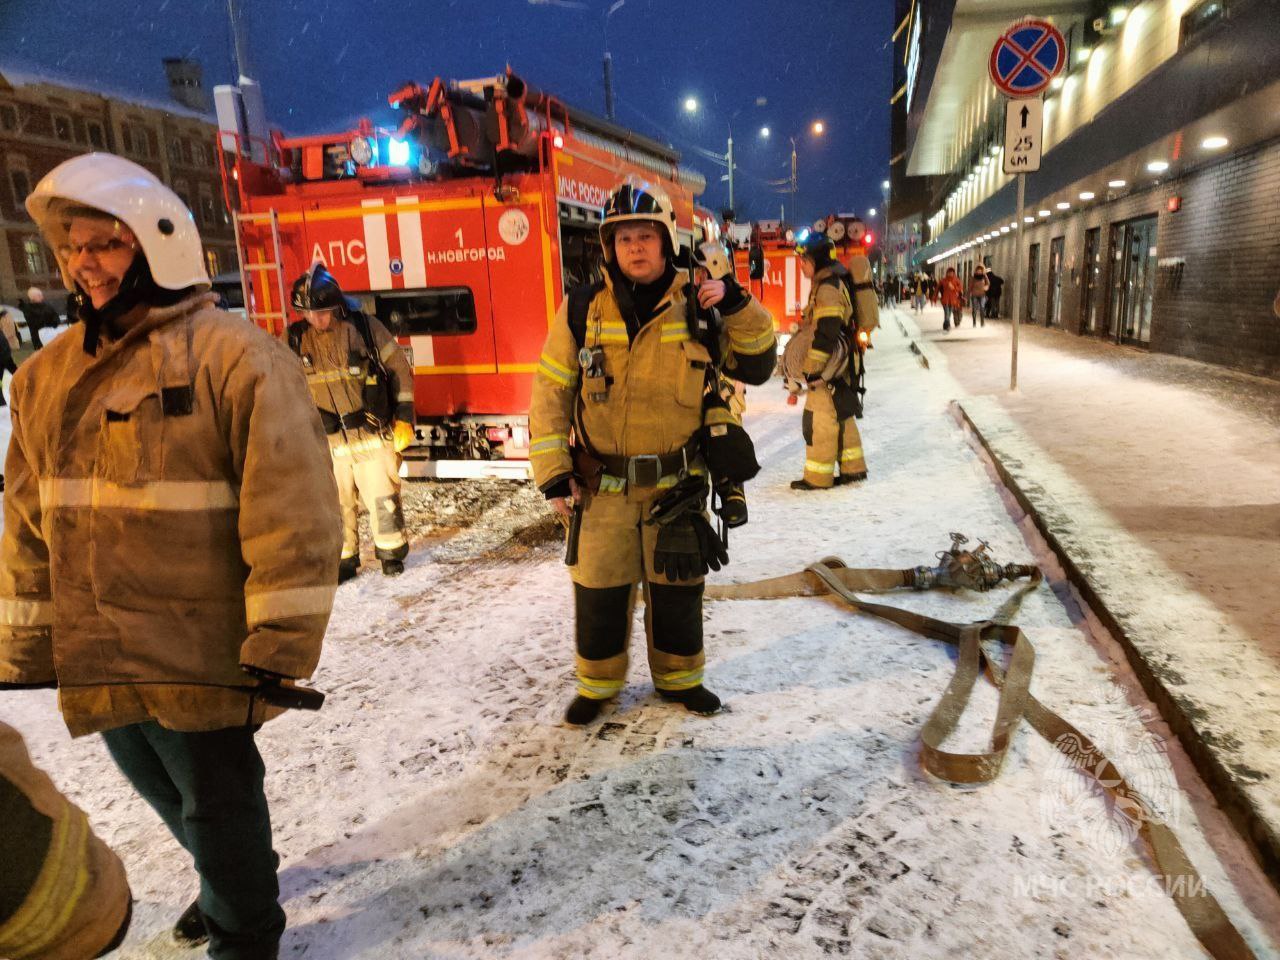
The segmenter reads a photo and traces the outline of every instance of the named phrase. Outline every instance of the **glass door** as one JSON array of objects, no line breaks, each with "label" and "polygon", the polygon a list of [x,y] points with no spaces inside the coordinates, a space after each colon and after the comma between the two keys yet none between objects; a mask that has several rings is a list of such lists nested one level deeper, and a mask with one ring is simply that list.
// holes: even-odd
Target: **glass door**
[{"label": "glass door", "polygon": [[1100,227],[1086,230],[1082,263],[1084,285],[1082,300],[1080,329],[1082,333],[1097,334],[1100,321],[1098,306],[1098,292],[1101,282],[1103,264],[1100,246]]},{"label": "glass door", "polygon": [[1049,252],[1048,298],[1047,303],[1046,326],[1061,326],[1062,274],[1065,238],[1061,236],[1051,240]]},{"label": "glass door", "polygon": [[1124,310],[1120,339],[1129,343],[1150,344],[1151,326],[1156,268],[1156,217],[1149,217],[1126,224]]},{"label": "glass door", "polygon": [[1028,273],[1027,322],[1034,322],[1038,311],[1038,290],[1039,256],[1040,244],[1030,244],[1029,252]]},{"label": "glass door", "polygon": [[1109,233],[1109,265],[1108,280],[1109,294],[1108,309],[1103,328],[1098,331],[1099,335],[1114,339],[1121,324],[1124,304],[1125,264],[1125,228],[1123,224],[1112,224]]}]

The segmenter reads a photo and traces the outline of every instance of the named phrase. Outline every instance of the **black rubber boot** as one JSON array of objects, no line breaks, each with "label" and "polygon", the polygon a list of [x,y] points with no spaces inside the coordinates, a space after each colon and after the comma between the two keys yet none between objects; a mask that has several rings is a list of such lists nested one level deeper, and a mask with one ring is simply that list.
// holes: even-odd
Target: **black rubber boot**
[{"label": "black rubber boot", "polygon": [[851,484],[863,481],[867,478],[867,471],[855,472],[857,473],[841,474],[835,481],[836,486]]},{"label": "black rubber boot", "polygon": [[688,689],[676,691],[658,690],[659,695],[665,700],[671,702],[681,703],[691,712],[702,715],[712,715],[720,711],[722,704],[718,696],[708,690],[702,684]]},{"label": "black rubber boot", "polygon": [[381,562],[383,576],[394,577],[401,575],[404,571],[404,566],[403,561],[396,559],[384,559]]},{"label": "black rubber boot", "polygon": [[339,566],[338,579],[339,584],[346,582],[356,577],[358,573],[360,564],[359,555],[341,559]]},{"label": "black rubber boot", "polygon": [[796,490],[808,491],[824,489],[811,483],[806,479],[802,479],[790,481],[790,488]]},{"label": "black rubber boot", "polygon": [[598,717],[606,701],[578,695],[571,703],[565,712],[565,723],[577,726],[583,726],[590,723]]},{"label": "black rubber boot", "polygon": [[207,928],[197,900],[192,902],[175,924],[171,931],[173,941],[180,946],[192,948],[207,943],[209,936]]}]

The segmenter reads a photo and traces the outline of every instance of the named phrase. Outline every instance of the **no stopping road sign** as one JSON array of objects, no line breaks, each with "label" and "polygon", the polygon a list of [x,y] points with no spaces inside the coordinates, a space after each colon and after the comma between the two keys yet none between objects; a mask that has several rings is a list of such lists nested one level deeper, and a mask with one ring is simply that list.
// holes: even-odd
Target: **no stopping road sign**
[{"label": "no stopping road sign", "polygon": [[992,81],[1000,91],[1013,98],[1031,97],[1041,92],[1064,67],[1066,55],[1066,45],[1062,34],[1049,22],[1037,19],[1025,19],[1012,24],[997,40],[990,55],[989,70]]}]

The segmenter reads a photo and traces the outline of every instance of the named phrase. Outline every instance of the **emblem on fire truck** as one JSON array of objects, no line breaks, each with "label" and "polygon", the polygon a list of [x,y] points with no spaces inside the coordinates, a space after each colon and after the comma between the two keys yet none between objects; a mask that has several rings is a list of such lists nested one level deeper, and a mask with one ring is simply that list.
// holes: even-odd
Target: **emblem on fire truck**
[{"label": "emblem on fire truck", "polygon": [[506,243],[512,245],[520,245],[526,240],[530,232],[530,223],[528,217],[521,209],[509,209],[502,214],[498,223],[498,230],[502,240]]}]

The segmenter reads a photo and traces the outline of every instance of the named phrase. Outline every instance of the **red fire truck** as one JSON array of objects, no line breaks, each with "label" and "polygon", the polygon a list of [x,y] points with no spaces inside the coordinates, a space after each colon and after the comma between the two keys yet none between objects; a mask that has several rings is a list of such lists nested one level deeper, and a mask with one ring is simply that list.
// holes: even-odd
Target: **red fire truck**
[{"label": "red fire truck", "polygon": [[[795,252],[795,238],[798,231],[777,220],[752,223],[748,245],[735,249],[735,268],[739,278],[749,278],[749,289],[774,317],[775,329],[785,337],[798,329],[801,312],[810,294],[810,283],[801,272]],[[819,220],[806,229],[827,233],[837,244],[837,258],[847,265],[853,255],[866,255],[874,238],[869,235],[862,221],[853,214],[837,214]]]},{"label": "red fire truck", "polygon": [[528,411],[532,382],[547,329],[566,290],[600,274],[598,227],[606,197],[617,183],[629,177],[658,184],[671,195],[685,243],[711,214],[694,208],[694,198],[706,185],[699,175],[680,166],[678,154],[660,143],[570,107],[507,73],[479,80],[407,85],[388,96],[397,124],[378,127],[368,119],[341,133],[291,138],[223,125],[223,184],[236,221],[248,318],[279,335],[293,319],[286,301],[291,281],[321,260],[367,313],[385,322],[408,352],[414,368],[418,445],[406,452],[406,474],[421,476],[527,475]]}]

